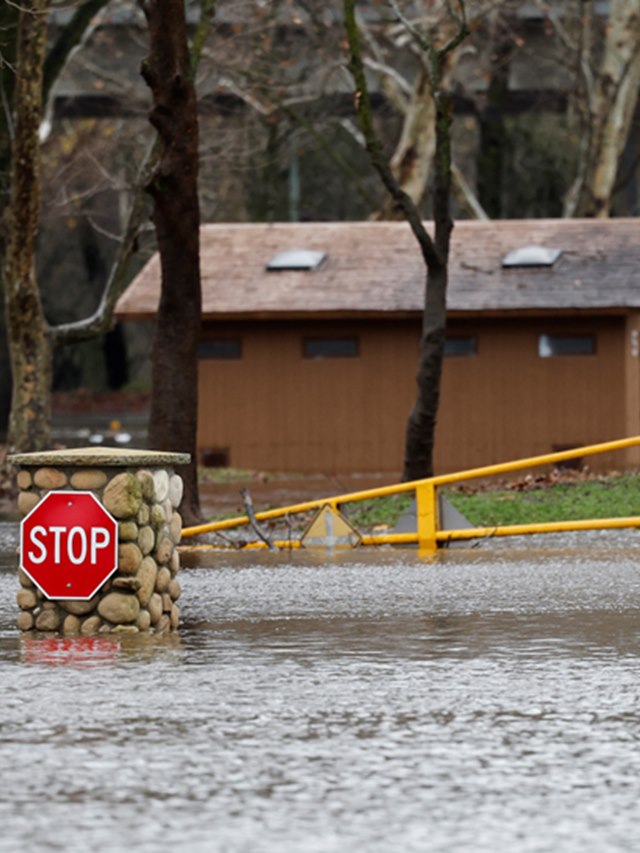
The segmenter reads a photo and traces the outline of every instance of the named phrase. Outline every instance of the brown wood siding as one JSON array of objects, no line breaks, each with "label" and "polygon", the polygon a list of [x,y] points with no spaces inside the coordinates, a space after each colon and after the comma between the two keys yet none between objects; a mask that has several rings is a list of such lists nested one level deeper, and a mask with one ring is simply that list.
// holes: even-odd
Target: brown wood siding
[{"label": "brown wood siding", "polygon": [[[243,341],[243,358],[235,361],[201,360],[199,381],[200,419],[199,447],[230,449],[229,461],[232,466],[295,471],[369,471],[398,469],[402,454],[402,435],[411,397],[411,377],[406,377],[406,364],[416,364],[417,342],[413,328],[389,336],[386,322],[376,323],[277,323],[224,327],[225,334],[241,334]],[[313,359],[303,357],[303,338],[334,336],[359,338],[358,357]],[[208,326],[204,335],[216,336],[216,327]]]},{"label": "brown wood siding", "polygon": [[[469,358],[446,359],[437,440],[437,469],[448,471],[547,453],[557,449],[620,438],[626,435],[623,362],[624,342],[624,320],[620,318],[587,319],[583,320],[550,318],[529,320],[492,320],[451,323],[448,330],[478,334],[478,356]],[[538,339],[541,334],[568,335],[596,335],[596,355],[538,357]],[[620,455],[614,458],[594,458],[588,463],[593,467],[612,467],[623,460]]]},{"label": "brown wood siding", "polygon": [[[199,378],[200,406],[199,447],[228,450],[230,465],[255,469],[322,472],[401,471],[405,423],[413,398],[420,321],[378,321],[208,323],[203,337],[236,336],[242,337],[242,359],[201,360]],[[477,336],[477,356],[446,358],[437,438],[436,467],[441,473],[546,452],[558,447],[613,439],[625,435],[624,348],[624,321],[620,318],[574,320],[554,319],[451,320],[448,333]],[[542,359],[538,355],[538,335],[543,334],[597,334],[597,353],[593,356],[566,356]],[[302,343],[305,336],[358,336],[360,354],[355,358],[304,359]]]},{"label": "brown wood siding", "polygon": [[[637,311],[626,317],[624,349],[625,379],[625,399],[626,409],[625,436],[640,435],[640,315]],[[636,447],[627,450],[627,463],[630,468],[640,469],[640,448]]]}]

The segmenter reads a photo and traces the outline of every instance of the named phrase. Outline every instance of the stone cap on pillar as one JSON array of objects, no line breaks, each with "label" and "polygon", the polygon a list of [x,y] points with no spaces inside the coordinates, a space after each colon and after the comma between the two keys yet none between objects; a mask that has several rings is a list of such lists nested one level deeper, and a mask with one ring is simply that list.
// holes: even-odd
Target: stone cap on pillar
[{"label": "stone cap on pillar", "polygon": [[23,466],[55,466],[59,467],[78,466],[118,467],[151,466],[166,466],[185,465],[190,462],[190,454],[185,453],[135,449],[123,449],[115,447],[82,447],[27,453],[19,453],[10,455],[7,460],[12,464]]}]

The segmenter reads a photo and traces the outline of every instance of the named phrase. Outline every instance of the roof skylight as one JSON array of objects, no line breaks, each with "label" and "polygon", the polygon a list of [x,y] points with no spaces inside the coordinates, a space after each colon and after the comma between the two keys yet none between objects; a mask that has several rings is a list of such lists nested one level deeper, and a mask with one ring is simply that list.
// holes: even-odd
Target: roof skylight
[{"label": "roof skylight", "polygon": [[266,267],[267,271],[306,270],[317,270],[327,257],[325,252],[301,249],[280,252],[276,254],[271,258]]},{"label": "roof skylight", "polygon": [[562,253],[562,250],[538,245],[529,245],[512,250],[503,257],[502,262],[502,267],[548,267],[553,266]]}]

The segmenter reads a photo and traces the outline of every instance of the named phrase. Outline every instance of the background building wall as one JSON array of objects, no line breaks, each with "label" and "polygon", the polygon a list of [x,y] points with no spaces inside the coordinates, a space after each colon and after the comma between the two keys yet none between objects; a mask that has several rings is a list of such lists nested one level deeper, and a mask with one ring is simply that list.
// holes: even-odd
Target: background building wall
[{"label": "background building wall", "polygon": [[[420,323],[417,319],[364,321],[228,323],[206,325],[204,339],[240,341],[240,358],[202,358],[199,375],[199,445],[201,450],[234,467],[284,471],[361,472],[401,470],[405,422],[413,401]],[[625,434],[624,319],[615,318],[546,318],[451,320],[448,334],[476,338],[476,355],[446,357],[436,447],[436,471],[445,472],[621,437]],[[596,354],[542,358],[537,354],[540,334],[595,335]],[[358,340],[358,356],[337,358],[304,358],[304,340],[333,338]]]}]

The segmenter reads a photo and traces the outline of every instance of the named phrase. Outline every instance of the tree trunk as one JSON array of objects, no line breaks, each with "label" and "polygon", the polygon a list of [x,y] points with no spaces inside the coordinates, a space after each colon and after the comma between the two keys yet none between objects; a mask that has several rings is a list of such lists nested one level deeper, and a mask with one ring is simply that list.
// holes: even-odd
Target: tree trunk
[{"label": "tree trunk", "polygon": [[161,267],[161,294],[152,353],[152,395],[148,443],[153,449],[191,453],[192,462],[181,472],[185,481],[185,495],[182,506],[183,517],[190,523],[200,518],[197,478],[197,353],[201,321],[201,291],[199,257],[199,229],[200,221],[197,188],[198,164],[198,128],[196,96],[191,74],[185,16],[184,0],[147,0],[141,3],[149,24],[150,44],[149,54],[142,67],[142,73],[153,94],[153,105],[149,120],[158,132],[161,148],[160,159],[147,187],[154,201],[153,220],[156,228]]},{"label": "tree trunk", "polygon": [[434,178],[434,230],[435,256],[428,259],[426,289],[417,376],[417,390],[416,399],[407,422],[402,480],[408,481],[433,476],[433,456],[446,332],[446,302],[450,240],[453,224],[450,213],[451,177],[451,145],[450,136],[453,110],[450,97],[440,90],[436,99]]},{"label": "tree trunk", "polygon": [[406,482],[433,475],[433,457],[436,425],[439,402],[446,324],[446,310],[447,268],[446,263],[428,268],[425,305],[416,379],[417,387],[416,398],[407,422],[405,440],[405,454],[402,478]]},{"label": "tree trunk", "polygon": [[502,180],[507,139],[504,117],[509,93],[509,71],[513,42],[501,12],[496,12],[492,24],[493,33],[490,60],[489,80],[484,104],[478,115],[480,136],[477,159],[477,189],[479,202],[490,218],[497,219],[502,216]]},{"label": "tree trunk", "polygon": [[46,47],[48,0],[25,0],[20,9],[16,70],[14,135],[12,151],[11,196],[6,218],[7,236],[5,267],[5,304],[13,385],[8,441],[9,449],[24,452],[42,450],[50,444],[50,409],[52,362],[52,347],[38,292],[34,261],[40,202],[40,155],[38,131],[41,119],[42,71]]},{"label": "tree trunk", "polygon": [[17,48],[20,4],[0,3],[0,95],[2,102],[2,109],[0,109],[0,202],[3,210],[7,206],[9,193],[9,179],[11,155],[12,121],[10,108],[14,101],[14,92],[16,81],[15,69]]},{"label": "tree trunk", "polygon": [[6,435],[10,411],[12,390],[10,357],[7,338],[5,314],[5,293],[4,280],[6,260],[7,223],[5,219],[5,212],[9,202],[12,135],[12,115],[10,107],[14,104],[15,73],[19,8],[18,4],[0,3],[0,54],[2,58],[0,62],[0,97],[4,106],[0,111],[0,223],[4,222],[4,227],[0,227],[0,289],[3,295],[0,310],[0,434]]}]

